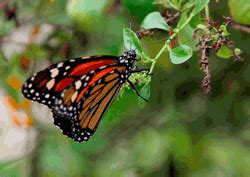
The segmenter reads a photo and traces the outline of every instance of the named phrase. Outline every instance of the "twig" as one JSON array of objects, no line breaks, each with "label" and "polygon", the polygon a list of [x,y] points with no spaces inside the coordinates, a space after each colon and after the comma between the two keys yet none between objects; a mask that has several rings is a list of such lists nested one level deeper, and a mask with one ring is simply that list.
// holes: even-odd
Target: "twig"
[{"label": "twig", "polygon": [[139,39],[140,38],[147,36],[151,36],[155,33],[153,31],[144,29],[142,29],[137,31],[136,32],[136,33]]},{"label": "twig", "polygon": [[180,16],[180,12],[178,12],[174,14],[170,14],[169,11],[166,11],[164,15],[164,18],[167,23],[172,23]]},{"label": "twig", "polygon": [[209,39],[207,35],[203,35],[201,39],[200,51],[201,51],[200,68],[203,72],[204,73],[204,77],[201,84],[201,87],[204,92],[204,93],[208,94],[211,93],[211,74],[209,68],[209,56],[211,47],[209,47],[208,42]]},{"label": "twig", "polygon": [[244,26],[246,25],[239,24],[235,22],[231,24],[231,27],[237,30],[240,30],[247,33],[250,33],[250,27],[248,26]]},{"label": "twig", "polygon": [[228,25],[237,30],[240,30],[247,33],[250,33],[250,26],[246,25],[240,24],[236,22],[230,17],[224,17],[225,20]]}]

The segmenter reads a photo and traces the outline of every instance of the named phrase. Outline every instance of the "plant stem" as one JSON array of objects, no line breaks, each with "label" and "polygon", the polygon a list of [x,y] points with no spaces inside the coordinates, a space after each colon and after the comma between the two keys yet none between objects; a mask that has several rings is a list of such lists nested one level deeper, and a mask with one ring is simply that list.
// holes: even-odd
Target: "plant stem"
[{"label": "plant stem", "polygon": [[[149,74],[152,74],[153,71],[156,63],[159,58],[164,51],[168,48],[169,43],[167,41],[158,53],[157,53],[156,57],[152,60],[152,64],[150,68]],[[194,14],[192,13],[189,17],[184,24],[182,24],[180,28],[177,28],[173,34],[169,37],[169,40],[173,39],[181,30],[183,30],[184,27],[189,23],[192,18],[193,18]]]},{"label": "plant stem", "polygon": [[168,4],[169,6],[178,11],[179,11],[179,8],[169,1]]},{"label": "plant stem", "polygon": [[157,61],[163,52],[167,49],[168,45],[168,43],[165,43],[164,45],[158,53],[152,62],[152,64],[150,68],[149,74],[152,74],[154,68]]},{"label": "plant stem", "polygon": [[183,30],[183,29],[191,20],[194,16],[193,12],[189,17],[185,22],[185,23],[182,24],[181,27],[177,28],[173,34],[169,37],[170,40],[174,38],[175,38],[176,35],[182,30]]},{"label": "plant stem", "polygon": [[206,19],[209,20],[210,18],[209,8],[208,3],[205,7],[205,11]]}]

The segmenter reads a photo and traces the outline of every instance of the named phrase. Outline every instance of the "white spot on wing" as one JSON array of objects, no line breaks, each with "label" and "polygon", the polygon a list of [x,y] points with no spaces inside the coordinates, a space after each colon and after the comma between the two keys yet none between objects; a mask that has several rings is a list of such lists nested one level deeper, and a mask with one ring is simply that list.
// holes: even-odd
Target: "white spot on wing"
[{"label": "white spot on wing", "polygon": [[65,69],[66,70],[70,69],[70,66],[66,66]]},{"label": "white spot on wing", "polygon": [[53,87],[55,83],[55,79],[51,79],[46,85],[47,89],[49,90]]},{"label": "white spot on wing", "polygon": [[59,63],[58,63],[57,67],[59,68],[63,66],[63,62]]},{"label": "white spot on wing", "polygon": [[49,96],[51,95],[47,94],[46,93],[45,98],[49,98]]},{"label": "white spot on wing", "polygon": [[79,80],[75,82],[75,86],[77,90],[81,87],[82,83],[81,80]]},{"label": "white spot on wing", "polygon": [[102,66],[98,69],[103,69],[107,67],[105,64],[104,66]]},{"label": "white spot on wing", "polygon": [[80,78],[83,79],[87,76],[85,75],[84,75]]},{"label": "white spot on wing", "polygon": [[51,74],[51,77],[54,78],[59,74],[59,70],[57,68],[53,68],[55,69],[50,70]]},{"label": "white spot on wing", "polygon": [[74,102],[78,94],[78,93],[79,92],[75,91],[71,98],[71,102]]}]

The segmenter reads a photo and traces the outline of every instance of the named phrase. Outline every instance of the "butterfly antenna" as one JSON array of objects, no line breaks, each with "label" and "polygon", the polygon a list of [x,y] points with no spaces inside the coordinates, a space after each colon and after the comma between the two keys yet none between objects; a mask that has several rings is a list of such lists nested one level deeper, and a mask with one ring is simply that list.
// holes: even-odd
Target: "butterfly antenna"
[{"label": "butterfly antenna", "polygon": [[[131,20],[129,25],[130,29],[132,29],[132,24]],[[130,51],[132,47],[132,41],[130,39]]]},{"label": "butterfly antenna", "polygon": [[158,42],[165,41],[170,38],[168,37],[166,38],[160,39],[155,41],[144,44],[142,44],[142,47],[150,45]]}]

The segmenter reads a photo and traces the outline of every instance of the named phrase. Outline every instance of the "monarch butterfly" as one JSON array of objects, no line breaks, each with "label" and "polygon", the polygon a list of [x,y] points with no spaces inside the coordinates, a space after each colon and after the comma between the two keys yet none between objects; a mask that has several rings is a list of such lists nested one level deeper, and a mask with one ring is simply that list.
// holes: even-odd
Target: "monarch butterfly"
[{"label": "monarch butterfly", "polygon": [[136,57],[136,50],[129,50],[119,57],[106,55],[102,56],[93,56],[81,58],[77,58],[57,63],[35,74],[24,83],[22,87],[22,92],[25,97],[31,100],[47,105],[52,111],[54,120],[54,124],[60,128],[63,134],[78,142],[87,141],[97,128],[100,121],[103,115],[107,110],[109,108],[121,87],[125,82],[129,82],[132,87],[136,92],[140,96],[133,85],[128,79],[132,73],[142,71],[132,67]]}]

